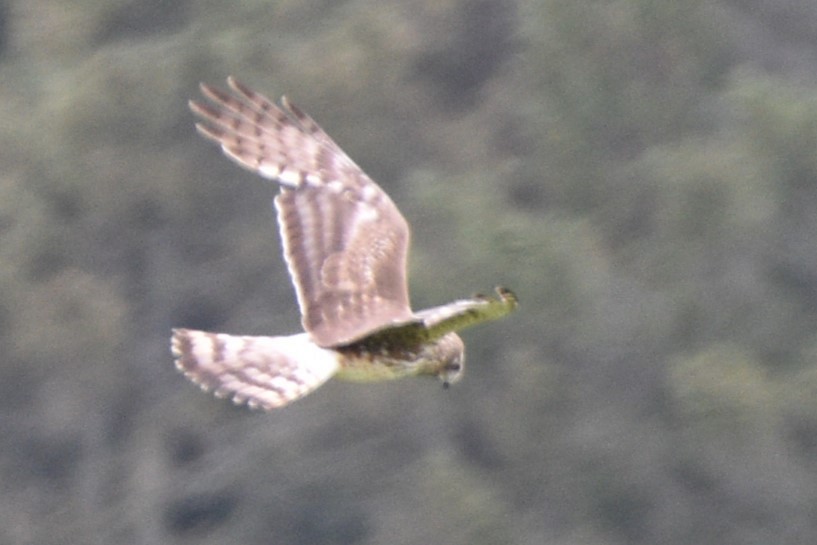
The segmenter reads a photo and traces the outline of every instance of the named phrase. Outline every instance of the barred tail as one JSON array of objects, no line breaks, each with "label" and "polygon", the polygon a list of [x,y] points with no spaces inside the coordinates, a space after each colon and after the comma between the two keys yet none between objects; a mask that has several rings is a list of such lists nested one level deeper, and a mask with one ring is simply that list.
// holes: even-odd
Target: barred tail
[{"label": "barred tail", "polygon": [[245,403],[252,408],[260,408],[268,410],[282,406],[311,392],[335,374],[339,366],[338,354],[331,350],[318,347],[304,334],[281,337],[236,336],[185,329],[173,329],[171,346],[176,366],[189,379],[207,391],[213,391],[217,397],[229,397],[237,404]]}]

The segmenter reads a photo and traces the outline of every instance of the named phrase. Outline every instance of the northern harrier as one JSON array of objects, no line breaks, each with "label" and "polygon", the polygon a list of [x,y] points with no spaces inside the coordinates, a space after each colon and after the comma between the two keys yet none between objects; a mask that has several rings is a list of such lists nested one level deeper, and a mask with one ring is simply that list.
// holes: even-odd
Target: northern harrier
[{"label": "northern harrier", "polygon": [[332,376],[361,382],[420,375],[438,376],[446,386],[460,378],[464,364],[464,344],[454,331],[508,314],[518,305],[511,291],[497,287],[498,298],[479,296],[418,312],[411,311],[405,274],[410,227],[388,195],[368,177],[310,117],[284,98],[280,106],[229,77],[229,94],[202,83],[201,92],[212,104],[190,101],[190,109],[205,122],[195,125],[201,135],[219,144],[225,154],[242,166],[281,184],[275,203],[286,263],[295,288],[305,333],[288,336],[239,336],[174,328],[171,347],[177,367],[191,380],[220,397],[232,397],[234,402],[265,409],[280,407],[311,392]]}]

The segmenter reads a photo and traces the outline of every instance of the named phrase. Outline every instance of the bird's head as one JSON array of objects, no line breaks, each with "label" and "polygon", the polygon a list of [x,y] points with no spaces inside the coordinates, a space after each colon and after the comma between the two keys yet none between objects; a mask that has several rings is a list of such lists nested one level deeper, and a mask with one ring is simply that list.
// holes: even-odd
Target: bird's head
[{"label": "bird's head", "polygon": [[446,388],[460,379],[464,371],[465,361],[464,344],[461,338],[455,333],[448,333],[438,341],[439,356],[438,360],[440,363],[438,376],[443,383],[443,387]]}]

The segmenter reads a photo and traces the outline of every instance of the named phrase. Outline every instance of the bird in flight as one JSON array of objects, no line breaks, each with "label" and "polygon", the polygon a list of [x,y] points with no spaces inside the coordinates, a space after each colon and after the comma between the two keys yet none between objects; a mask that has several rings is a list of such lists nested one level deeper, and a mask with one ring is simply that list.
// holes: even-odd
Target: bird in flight
[{"label": "bird in flight", "polygon": [[464,343],[455,331],[506,315],[515,309],[518,301],[510,290],[496,287],[496,297],[477,296],[414,313],[409,302],[406,267],[410,227],[390,197],[352,161],[313,119],[283,97],[280,106],[232,78],[227,79],[229,93],[201,83],[201,92],[210,102],[189,101],[190,108],[202,121],[195,126],[200,134],[220,145],[223,152],[241,166],[279,183],[280,192],[274,199],[287,268],[294,285],[305,333],[286,336],[241,336],[179,328],[173,330],[171,346],[177,368],[204,389],[254,408],[274,409],[306,395],[332,377],[357,381],[372,381],[426,375],[439,377],[446,387],[460,378],[464,369]]}]

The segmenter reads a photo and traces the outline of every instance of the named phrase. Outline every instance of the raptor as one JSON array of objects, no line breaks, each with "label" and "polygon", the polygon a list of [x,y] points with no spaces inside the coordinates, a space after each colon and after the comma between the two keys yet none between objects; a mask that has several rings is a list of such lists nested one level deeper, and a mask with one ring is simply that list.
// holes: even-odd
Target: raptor
[{"label": "raptor", "polygon": [[409,242],[409,225],[389,196],[350,159],[313,119],[283,97],[279,105],[229,77],[227,92],[202,83],[201,90],[208,102],[189,101],[191,110],[202,120],[196,126],[200,134],[220,145],[224,153],[240,165],[280,184],[275,204],[285,258],[299,304],[304,332],[288,336],[241,336],[179,328],[173,330],[171,345],[176,366],[192,381],[222,397],[267,410],[280,407],[311,392],[332,377],[363,382],[421,375],[437,376],[447,386],[462,377],[465,362],[463,341],[455,331],[508,314],[518,306],[513,292],[498,287],[494,297],[478,296],[422,311],[412,311],[409,300],[406,267]]}]

